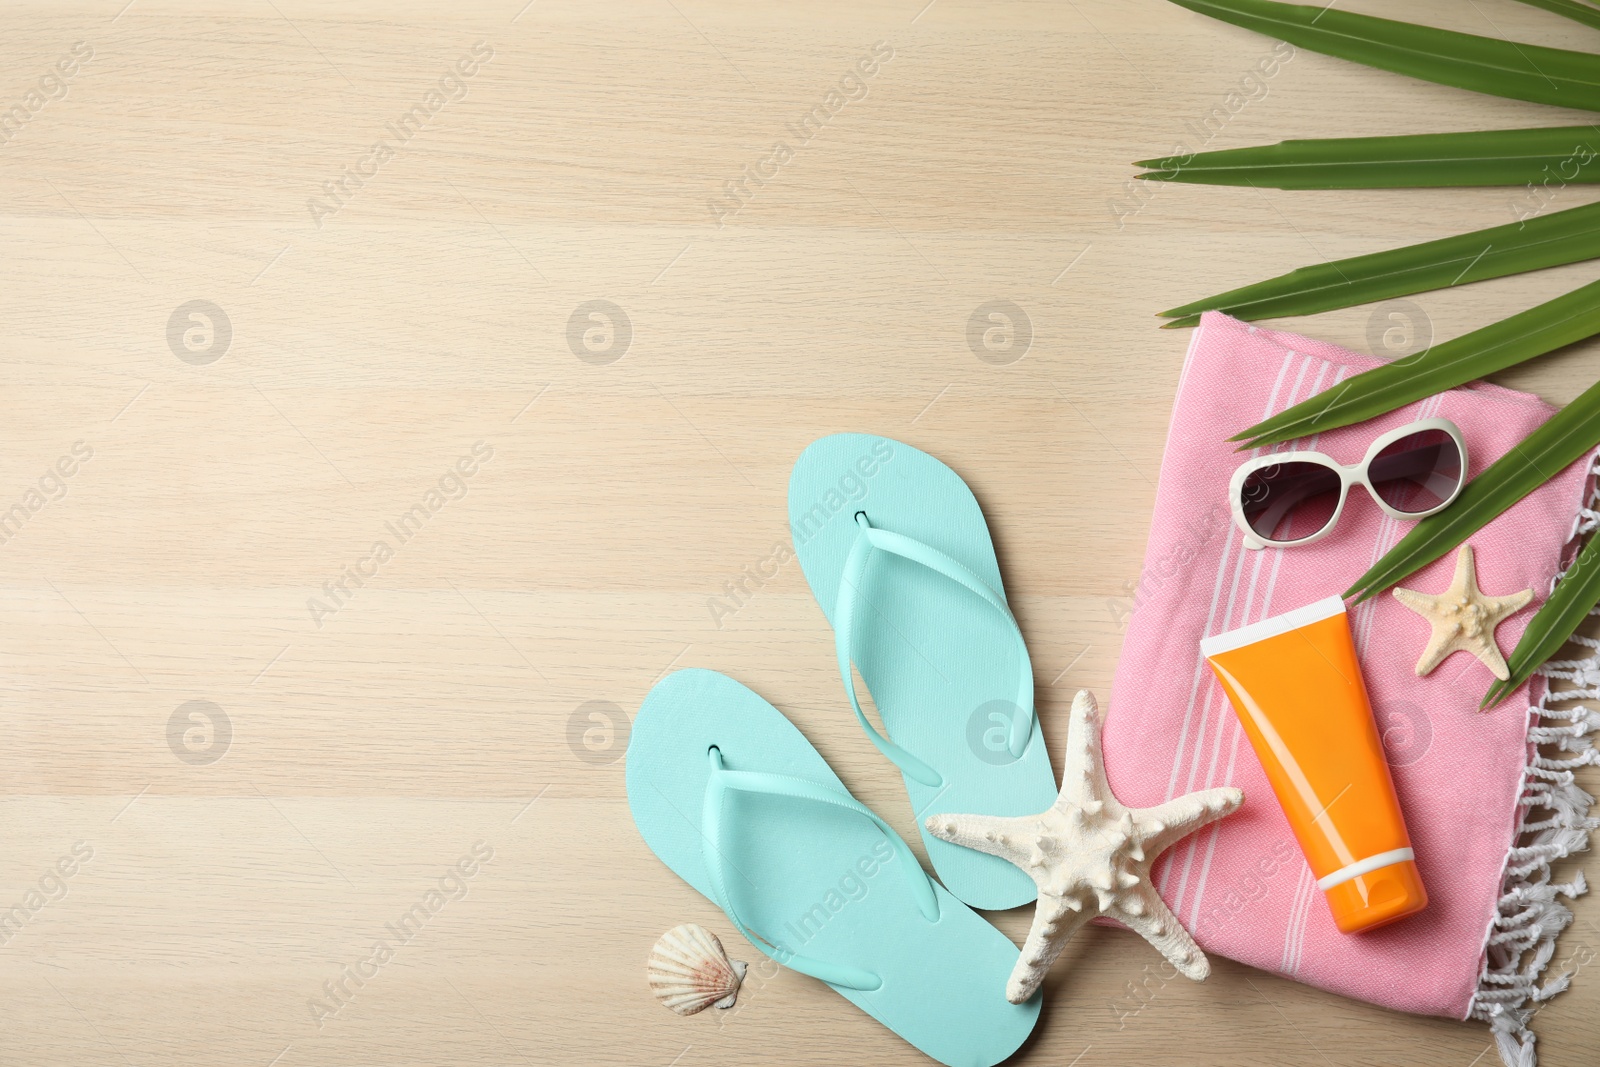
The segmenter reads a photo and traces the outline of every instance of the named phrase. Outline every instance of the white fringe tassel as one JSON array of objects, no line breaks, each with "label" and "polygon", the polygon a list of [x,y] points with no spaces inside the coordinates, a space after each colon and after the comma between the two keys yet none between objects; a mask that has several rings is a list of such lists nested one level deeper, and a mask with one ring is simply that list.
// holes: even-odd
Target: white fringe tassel
[{"label": "white fringe tassel", "polygon": [[[1548,662],[1536,672],[1546,677],[1546,690],[1537,705],[1528,708],[1533,755],[1523,774],[1517,843],[1507,854],[1498,913],[1489,930],[1478,984],[1467,1017],[1487,1021],[1505,1067],[1536,1067],[1535,1037],[1529,1025],[1541,1003],[1569,987],[1572,969],[1545,980],[1542,975],[1555,952],[1557,938],[1572,923],[1572,914],[1565,902],[1588,889],[1581,870],[1570,883],[1552,883],[1551,863],[1588,847],[1589,834],[1600,822],[1589,814],[1594,798],[1575,783],[1574,768],[1600,762],[1593,735],[1600,732],[1600,713],[1575,701],[1600,700],[1600,641],[1576,635],[1572,640],[1594,652],[1584,659]],[[1600,488],[1595,488],[1576,518],[1569,543],[1600,526]],[[1551,691],[1550,681],[1570,683],[1559,692]],[[1591,461],[1591,475],[1600,474],[1600,458]]]}]

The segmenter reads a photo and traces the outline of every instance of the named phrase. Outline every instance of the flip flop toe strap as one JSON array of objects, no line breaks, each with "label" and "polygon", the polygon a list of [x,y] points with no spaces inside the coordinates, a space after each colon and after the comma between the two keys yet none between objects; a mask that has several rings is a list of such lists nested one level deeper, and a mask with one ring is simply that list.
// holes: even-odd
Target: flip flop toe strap
[{"label": "flip flop toe strap", "polygon": [[884,551],[916,563],[966,588],[1000,613],[1009,624],[1021,666],[1015,703],[1021,713],[1011,716],[1006,747],[1013,758],[1020,758],[1028,743],[1034,724],[1032,668],[1022,634],[1005,600],[967,567],[934,547],[910,537],[871,526],[864,512],[855,515],[860,532],[846,559],[835,607],[836,654],[840,673],[856,717],[878,750],[912,779],[935,789],[943,785],[943,776],[912,753],[888,740],[869,722],[860,704],[853,676],[851,651],[855,616],[867,562],[873,548]]},{"label": "flip flop toe strap", "polygon": [[[736,791],[797,798],[839,807],[867,818],[883,832],[899,860],[920,913],[931,923],[939,918],[939,905],[931,883],[908,846],[883,820],[846,793],[806,779],[766,772],[726,770],[720,750],[714,747],[709,752],[711,770],[706,787],[702,819],[702,854],[710,879],[715,901],[739,931],[764,953],[792,969],[837,986],[868,992],[882,987],[882,977],[864,969],[796,954],[766,941],[751,930],[735,909],[728,888],[730,864],[723,850],[723,810],[727,792]],[[734,879],[744,878],[734,866]]]}]

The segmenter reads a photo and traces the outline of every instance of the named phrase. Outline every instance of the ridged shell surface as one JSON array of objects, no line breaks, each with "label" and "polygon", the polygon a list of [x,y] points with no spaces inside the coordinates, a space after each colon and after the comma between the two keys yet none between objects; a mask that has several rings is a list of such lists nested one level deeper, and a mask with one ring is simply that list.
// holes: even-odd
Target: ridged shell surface
[{"label": "ridged shell surface", "polygon": [[667,1007],[679,1015],[690,1016],[714,1005],[720,1008],[731,1007],[736,999],[746,968],[743,962],[729,960],[718,938],[696,924],[682,924],[665,933],[654,946],[647,962],[647,974],[652,993]]}]

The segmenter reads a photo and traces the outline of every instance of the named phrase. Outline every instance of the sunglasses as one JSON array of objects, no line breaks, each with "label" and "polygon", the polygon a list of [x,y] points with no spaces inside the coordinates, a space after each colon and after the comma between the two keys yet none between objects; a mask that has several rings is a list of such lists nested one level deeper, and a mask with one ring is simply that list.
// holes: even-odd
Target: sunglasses
[{"label": "sunglasses", "polygon": [[1243,531],[1245,548],[1282,547],[1312,543],[1327,534],[1337,522],[1352,484],[1361,484],[1387,516],[1412,521],[1438,512],[1454,501],[1466,483],[1467,450],[1457,425],[1445,419],[1431,417],[1397,428],[1375,439],[1362,462],[1346,467],[1318,451],[1295,451],[1263,455],[1245,462],[1234,472],[1229,489],[1234,523]]}]

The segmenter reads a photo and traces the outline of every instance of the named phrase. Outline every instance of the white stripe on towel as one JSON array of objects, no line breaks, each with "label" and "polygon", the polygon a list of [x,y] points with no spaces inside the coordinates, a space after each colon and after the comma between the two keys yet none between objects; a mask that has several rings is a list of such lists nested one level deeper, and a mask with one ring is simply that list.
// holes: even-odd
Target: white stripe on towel
[{"label": "white stripe on towel", "polygon": [[[1241,546],[1234,560],[1234,568],[1229,596],[1220,627],[1214,628],[1209,619],[1206,633],[1227,631],[1243,625],[1260,574],[1263,552],[1245,552],[1242,547],[1242,534],[1230,531],[1230,543],[1237,538]],[[1206,669],[1206,662],[1196,649],[1196,674],[1207,682],[1195,737],[1189,753],[1189,772],[1182,793],[1193,792],[1203,756],[1207,731],[1213,717],[1213,710],[1219,688]],[[1175,910],[1182,910],[1199,838],[1191,837],[1179,846],[1181,859],[1175,856],[1166,869],[1169,878],[1173,866],[1182,865],[1172,905]],[[1302,386],[1313,363],[1322,364],[1308,396],[1317,391],[1329,365],[1313,357],[1301,357],[1299,371],[1281,409],[1286,409],[1299,401]],[[1251,580],[1247,588],[1244,609],[1239,622],[1234,622],[1234,611],[1238,598],[1239,585],[1247,562],[1254,562]],[[1217,723],[1213,745],[1213,754],[1208,776],[1214,771],[1223,720]],[[1277,385],[1262,415],[1263,420],[1280,410],[1277,406]],[[1193,695],[1183,731],[1186,736],[1194,705]],[[1219,721],[1227,713],[1225,700],[1217,715]],[[1263,449],[1251,449],[1252,456],[1262,455]],[[1180,748],[1176,759],[1181,761],[1184,754]],[[1287,355],[1292,358],[1297,354],[1291,351]],[[1278,382],[1282,381],[1283,373],[1281,369]],[[1163,878],[1161,889],[1168,883]]]},{"label": "white stripe on towel", "polygon": [[[1218,743],[1204,781],[1205,789],[1232,782],[1242,729],[1228,702],[1221,702]],[[1222,825],[1218,821],[1205,832],[1205,851],[1191,906],[1191,926],[1198,923],[1210,869],[1215,852],[1215,844]],[[1249,619],[1249,601],[1246,605],[1246,617],[1242,619],[1240,625],[1271,617],[1273,595],[1285,550],[1273,551],[1273,564],[1259,610]],[[1216,778],[1215,770],[1224,732],[1229,734],[1229,756],[1227,766],[1221,779]],[[1279,447],[1283,450],[1291,450],[1297,447],[1314,450],[1320,442],[1320,434],[1316,434],[1299,447],[1293,441]],[[1320,394],[1325,373],[1333,365],[1325,363],[1311,389],[1311,395]],[[1330,386],[1336,385],[1346,377],[1349,368],[1339,367]],[[1263,557],[1268,553],[1264,550],[1257,555]],[[1258,558],[1257,575],[1262,564]],[[1257,581],[1253,577],[1252,594]],[[1214,691],[1220,687],[1212,685]]]}]

